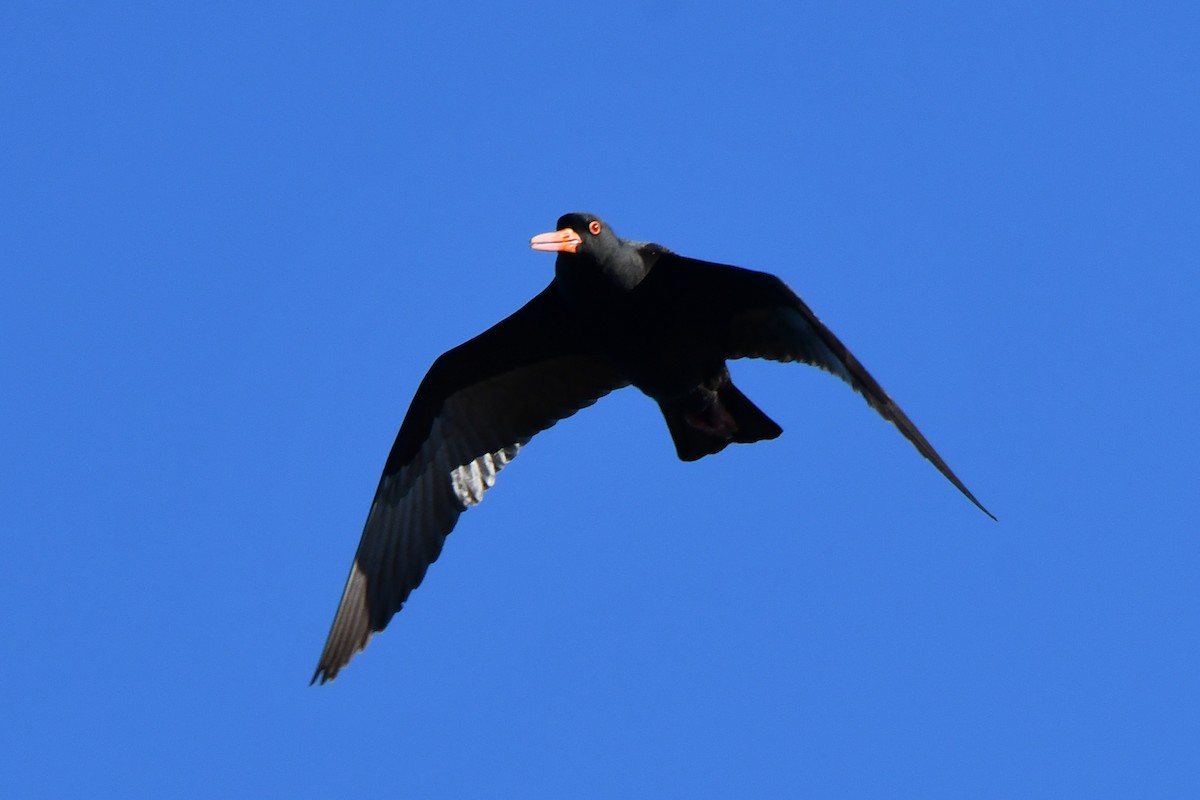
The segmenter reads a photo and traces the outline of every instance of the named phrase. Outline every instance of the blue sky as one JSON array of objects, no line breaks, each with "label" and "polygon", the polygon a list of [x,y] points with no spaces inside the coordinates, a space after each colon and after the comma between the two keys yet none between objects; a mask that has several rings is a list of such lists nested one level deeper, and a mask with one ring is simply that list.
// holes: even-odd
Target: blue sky
[{"label": "blue sky", "polygon": [[[1200,722],[1200,548],[1196,520],[1196,306],[1200,299],[1200,10],[1188,3],[766,3],[751,9],[661,0],[643,4],[412,7],[395,4],[6,4],[0,12],[0,449],[0,599],[4,630],[0,791],[10,797],[731,797],[1196,797]],[[686,465],[677,461],[656,408],[630,389],[537,437],[458,527],[411,603],[332,685],[308,687],[382,464],[413,390],[435,356],[511,312],[548,282],[554,261],[526,243],[572,209],[602,214],[621,235],[782,275],[871,370],[1000,522],[991,523],[841,383],[810,368],[738,361],[738,385],[785,428],[784,437]]]}]

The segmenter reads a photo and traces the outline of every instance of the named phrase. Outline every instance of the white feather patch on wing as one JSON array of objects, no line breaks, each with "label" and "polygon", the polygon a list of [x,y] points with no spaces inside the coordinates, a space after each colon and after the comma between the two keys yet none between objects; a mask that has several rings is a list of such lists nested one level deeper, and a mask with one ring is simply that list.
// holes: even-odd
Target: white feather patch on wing
[{"label": "white feather patch on wing", "polygon": [[493,487],[497,473],[515,456],[519,449],[520,445],[513,445],[493,453],[487,453],[467,463],[456,466],[450,472],[451,483],[458,498],[465,508],[481,502],[485,491]]}]

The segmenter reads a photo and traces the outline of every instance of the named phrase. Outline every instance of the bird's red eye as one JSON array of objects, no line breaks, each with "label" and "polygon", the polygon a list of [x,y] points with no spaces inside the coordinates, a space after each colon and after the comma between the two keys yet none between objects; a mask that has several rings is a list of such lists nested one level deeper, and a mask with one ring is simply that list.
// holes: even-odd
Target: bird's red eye
[{"label": "bird's red eye", "polygon": [[598,235],[601,231],[602,227],[601,222],[597,220],[594,220],[589,223],[588,229],[592,235]]}]

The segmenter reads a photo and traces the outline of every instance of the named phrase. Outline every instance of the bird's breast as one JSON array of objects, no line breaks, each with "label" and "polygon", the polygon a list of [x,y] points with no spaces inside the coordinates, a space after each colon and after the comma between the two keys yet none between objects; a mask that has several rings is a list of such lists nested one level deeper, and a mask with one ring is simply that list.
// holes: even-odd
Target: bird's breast
[{"label": "bird's breast", "polygon": [[669,399],[685,395],[708,378],[724,370],[724,360],[699,346],[695,337],[690,335],[686,329],[663,327],[658,319],[648,318],[632,309],[625,309],[620,313],[610,313],[599,316],[580,315],[578,322],[583,331],[583,338],[594,355],[610,364],[642,392],[658,400]]}]

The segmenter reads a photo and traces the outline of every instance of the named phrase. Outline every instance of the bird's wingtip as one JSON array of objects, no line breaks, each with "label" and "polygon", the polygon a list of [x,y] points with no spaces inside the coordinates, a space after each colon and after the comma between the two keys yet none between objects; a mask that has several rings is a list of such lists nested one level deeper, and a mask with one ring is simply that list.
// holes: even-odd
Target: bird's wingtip
[{"label": "bird's wingtip", "polygon": [[332,673],[322,665],[317,668],[310,680],[309,686],[318,685],[323,685],[335,678],[336,672]]},{"label": "bird's wingtip", "polygon": [[970,501],[979,509],[993,521],[998,522],[998,518],[991,512],[963,486],[959,485],[959,487]]}]

